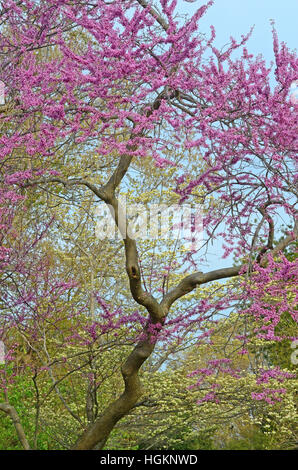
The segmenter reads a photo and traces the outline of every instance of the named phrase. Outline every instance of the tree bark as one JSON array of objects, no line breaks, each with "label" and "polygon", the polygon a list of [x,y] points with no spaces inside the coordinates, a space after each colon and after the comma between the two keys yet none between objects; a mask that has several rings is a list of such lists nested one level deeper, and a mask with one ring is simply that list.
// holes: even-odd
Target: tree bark
[{"label": "tree bark", "polygon": [[125,385],[124,393],[115,401],[97,418],[95,422],[90,425],[82,436],[78,439],[73,448],[75,450],[91,450],[95,448],[99,450],[103,448],[112,430],[118,421],[130,411],[137,402],[142,393],[142,389],[140,380],[138,376],[138,372],[141,366],[150,355],[154,349],[154,343],[150,343],[150,337],[145,341],[140,341],[128,357],[121,369]]},{"label": "tree bark", "polygon": [[19,439],[22,445],[25,450],[30,450],[30,447],[28,442],[23,428],[21,423],[17,412],[14,407],[7,403],[0,403],[0,410],[4,412],[8,415],[9,415],[13,423]]}]

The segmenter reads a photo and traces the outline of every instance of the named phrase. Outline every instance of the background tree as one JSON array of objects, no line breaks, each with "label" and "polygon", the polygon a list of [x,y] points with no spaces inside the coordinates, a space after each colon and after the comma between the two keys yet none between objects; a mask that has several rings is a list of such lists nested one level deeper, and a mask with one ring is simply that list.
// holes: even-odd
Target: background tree
[{"label": "background tree", "polygon": [[[46,372],[60,401],[79,426],[75,449],[103,448],[117,422],[138,405],[142,391],[139,372],[142,365],[157,352],[157,366],[179,350],[179,344],[210,336],[207,327],[232,308],[239,308],[249,323],[256,321],[258,338],[273,341],[279,340],[275,332],[285,311],[296,321],[295,296],[292,281],[297,272],[297,263],[281,254],[297,237],[295,164],[297,152],[297,107],[289,98],[290,85],[297,79],[298,57],[279,42],[274,27],[275,85],[271,85],[271,70],[261,57],[254,58],[244,47],[249,35],[219,51],[214,46],[215,30],[206,39],[198,34],[198,22],[212,2],[198,9],[192,18],[181,21],[175,14],[176,2],[161,1],[158,7],[141,0],[111,3],[99,0],[92,2],[17,2],[9,0],[2,5],[1,16],[3,23],[0,39],[3,56],[0,77],[5,84],[7,101],[1,114],[3,134],[0,139],[0,152],[3,189],[15,198],[32,197],[32,214],[44,215],[44,223],[48,228],[47,211],[55,198],[65,199],[64,205],[59,203],[54,224],[39,246],[40,262],[33,268],[24,260],[14,288],[9,281],[4,287],[17,301],[8,305],[1,335],[12,351],[13,341],[6,339],[7,332],[22,333],[37,356],[30,367]],[[156,187],[160,190],[162,176],[166,175],[166,188],[173,188],[181,203],[187,201],[201,204],[207,238],[202,249],[183,254],[172,250],[175,262],[168,263],[170,252],[166,247],[167,263],[161,270],[164,252],[157,244],[155,257],[150,246],[139,246],[122,223],[125,218],[119,196],[129,194],[130,201],[139,199],[144,186],[134,185],[134,171],[147,167],[152,169]],[[123,241],[124,251],[115,257],[103,290],[114,289],[108,304],[97,295],[98,309],[92,291],[103,274],[97,263],[106,245],[92,239],[89,226],[91,205],[99,201],[110,205]],[[124,383],[123,393],[116,398],[110,392],[99,410],[96,400],[99,355],[113,350],[115,345]],[[61,380],[85,381],[77,371],[89,368],[84,405],[87,421],[82,420],[73,403],[68,404],[59,385]],[[239,260],[238,265],[202,272],[211,244],[217,239],[222,240],[224,258],[233,253]],[[266,388],[267,379],[291,376],[272,368],[256,379],[258,385],[266,384],[254,399],[275,401],[283,391]],[[200,286],[231,277],[239,280],[217,286],[218,293],[208,300]],[[76,273],[84,292],[74,283],[69,256],[75,246],[74,254],[80,253]],[[278,242],[282,216],[289,220],[289,232]],[[52,255],[54,270],[49,269],[50,258],[41,256],[46,248]],[[161,191],[162,200],[175,200],[174,195]],[[73,363],[73,352],[89,361]],[[251,338],[244,330],[242,341],[245,346]],[[241,48],[241,57],[235,60],[233,53]],[[122,273],[123,260],[126,268],[126,286]],[[208,398],[217,399],[215,391],[207,393]],[[155,202],[156,195],[149,192],[148,198]],[[2,249],[7,250],[8,234]],[[114,252],[109,247],[106,260]],[[40,238],[34,229],[33,240]],[[24,280],[26,288],[18,289]]]}]

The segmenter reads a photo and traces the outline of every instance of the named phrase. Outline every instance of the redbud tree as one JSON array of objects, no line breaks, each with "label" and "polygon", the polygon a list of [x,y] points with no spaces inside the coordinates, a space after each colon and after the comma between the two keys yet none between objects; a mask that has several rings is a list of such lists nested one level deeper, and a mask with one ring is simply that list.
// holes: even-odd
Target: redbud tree
[{"label": "redbud tree", "polygon": [[[295,282],[297,263],[283,256],[283,252],[297,237],[296,205],[297,201],[297,103],[290,93],[298,75],[298,59],[284,43],[280,43],[273,23],[274,64],[268,65],[261,56],[254,57],[245,47],[251,32],[238,41],[232,37],[229,44],[220,50],[215,45],[216,32],[212,25],[208,36],[200,33],[200,19],[212,5],[213,0],[201,6],[191,18],[178,17],[176,1],[149,2],[145,0],[112,1],[24,0],[6,0],[1,3],[0,45],[1,49],[0,80],[4,83],[5,103],[1,105],[0,159],[1,163],[0,221],[1,227],[0,267],[4,282],[12,268],[25,282],[31,269],[36,270],[35,290],[30,292],[22,282],[22,290],[9,284],[3,291],[19,305],[18,315],[6,315],[0,331],[4,340],[9,328],[21,324],[27,328],[30,315],[37,318],[30,327],[31,335],[39,335],[33,327],[59,310],[57,292],[73,289],[75,285],[70,279],[55,282],[55,274],[50,276],[47,262],[41,259],[31,266],[28,242],[9,243],[15,213],[23,209],[22,203],[30,194],[62,187],[65,192],[79,196],[86,193],[110,206],[123,240],[126,271],[131,299],[148,315],[126,316],[125,312],[113,311],[98,298],[103,316],[112,331],[137,322],[134,346],[121,367],[125,390],[85,430],[74,445],[74,449],[102,448],[117,422],[131,411],[141,396],[141,385],[138,373],[142,365],[153,353],[158,341],[169,342],[211,311],[226,311],[238,305],[244,317],[256,321],[255,335],[265,340],[280,341],[274,330],[285,312],[297,321]],[[204,273],[200,265],[204,256],[197,248],[184,256],[189,268],[179,282],[157,292],[148,289],[142,274],[137,243],[121,222],[124,216],[119,198],[133,164],[149,157],[162,176],[168,168],[178,168],[171,185],[180,201],[199,204],[203,209],[204,249],[207,253],[213,241],[218,240],[223,249],[214,269]],[[184,315],[174,311],[174,304],[202,285],[226,279],[239,279],[238,289],[231,288],[215,303],[199,298],[196,308]],[[71,161],[84,152],[95,155],[96,165],[90,172],[82,156],[79,161],[83,168],[69,170]],[[191,173],[184,158],[176,159],[177,152],[188,155],[193,151],[200,155],[200,164]],[[88,325],[88,331],[95,341],[103,327],[100,316]],[[277,376],[286,378],[286,373],[262,370],[258,380],[259,384]],[[38,314],[40,296],[53,298],[53,308]],[[267,388],[254,398],[271,400],[282,392]],[[237,259],[230,267],[221,267],[220,258]],[[38,230],[32,230],[32,247],[42,238]],[[229,359],[222,358],[210,368],[224,368]],[[243,332],[243,355],[249,339]],[[205,400],[216,399],[216,392],[209,392]],[[28,443],[19,429],[24,447],[28,449]],[[281,238],[281,229],[286,220],[287,230]],[[73,323],[69,334],[72,339],[76,327]],[[44,235],[51,221],[45,221]],[[93,252],[95,261],[100,254]],[[1,409],[8,412],[5,403]]]}]

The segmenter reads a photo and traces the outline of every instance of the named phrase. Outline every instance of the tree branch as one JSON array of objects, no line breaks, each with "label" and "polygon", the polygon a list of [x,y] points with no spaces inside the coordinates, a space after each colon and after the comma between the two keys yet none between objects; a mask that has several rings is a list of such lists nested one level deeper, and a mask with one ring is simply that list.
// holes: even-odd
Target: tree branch
[{"label": "tree branch", "polygon": [[[208,272],[209,273],[197,272],[187,276],[174,288],[166,294],[160,305],[167,311],[175,301],[195,289],[199,285],[216,280],[238,276],[241,271],[245,268],[245,265],[238,266],[220,269]],[[298,220],[296,220],[293,231],[284,239],[279,242],[274,249],[269,252],[267,251],[265,256],[263,256],[259,263],[261,266],[265,266],[267,262],[269,253],[274,257],[297,239],[298,235]],[[268,243],[268,250],[272,245],[271,238],[273,229],[270,229],[270,233]]]},{"label": "tree branch", "polygon": [[193,290],[198,286],[205,283],[220,279],[233,277],[239,275],[242,266],[234,266],[236,267],[225,268],[212,271],[207,273],[199,272],[194,273],[183,278],[181,282],[174,288],[166,294],[161,303],[165,310],[169,310],[172,304],[177,300]]},{"label": "tree branch", "polygon": [[[166,31],[168,30],[169,26],[168,24],[156,10],[151,7],[149,8],[149,12],[151,15],[160,25]],[[145,0],[137,0],[137,1],[144,9],[148,9],[149,5],[147,1]]]},{"label": "tree branch", "polygon": [[[123,239],[125,249],[126,265],[126,271],[128,276],[131,293],[135,301],[146,308],[149,313],[152,322],[155,323],[162,321],[164,314],[163,310],[155,298],[151,294],[144,290],[142,286],[140,265],[139,264],[137,247],[135,240],[131,239],[128,234],[127,231],[126,217],[120,204],[115,196],[110,202],[110,203],[113,208],[113,213],[114,219]],[[123,225],[122,221],[125,222]]]},{"label": "tree branch", "polygon": [[14,407],[7,403],[0,403],[0,410],[9,415],[13,423],[19,439],[22,445],[25,450],[30,450],[30,447],[28,442],[23,428],[21,423],[17,412]]}]

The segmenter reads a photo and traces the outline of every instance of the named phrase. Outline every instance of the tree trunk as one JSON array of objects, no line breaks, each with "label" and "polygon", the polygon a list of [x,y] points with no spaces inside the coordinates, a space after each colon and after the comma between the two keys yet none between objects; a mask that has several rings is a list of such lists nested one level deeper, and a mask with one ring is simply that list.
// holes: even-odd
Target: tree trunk
[{"label": "tree trunk", "polygon": [[138,376],[138,372],[141,366],[154,350],[154,344],[149,340],[138,343],[125,362],[121,369],[125,385],[125,389],[123,393],[117,400],[107,407],[104,411],[87,429],[74,445],[73,450],[91,450],[95,448],[99,450],[103,448],[111,432],[118,421],[123,417],[128,414],[137,402],[142,393],[142,389],[140,380]]},{"label": "tree trunk", "polygon": [[13,423],[19,439],[22,445],[25,450],[30,450],[30,447],[28,442],[23,428],[21,423],[17,412],[13,406],[12,406],[8,403],[0,403],[0,410],[4,412],[8,415],[9,415]]}]

